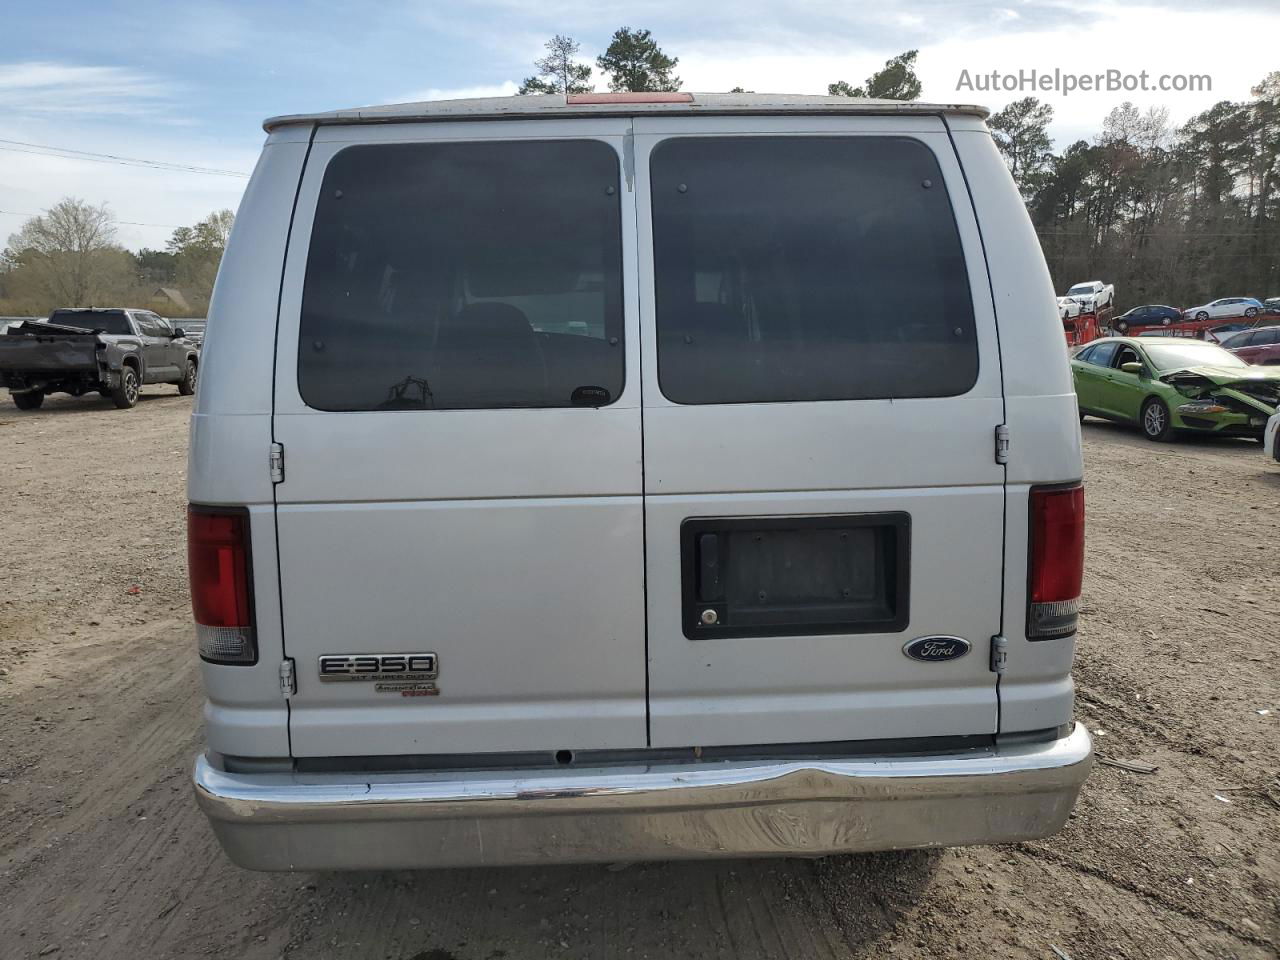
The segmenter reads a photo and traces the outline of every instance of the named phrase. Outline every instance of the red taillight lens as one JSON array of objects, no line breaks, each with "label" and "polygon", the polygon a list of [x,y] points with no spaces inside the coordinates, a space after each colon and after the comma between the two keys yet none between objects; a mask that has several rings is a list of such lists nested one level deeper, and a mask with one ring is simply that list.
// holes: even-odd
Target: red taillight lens
[{"label": "red taillight lens", "polygon": [[1030,565],[1027,632],[1028,639],[1049,639],[1074,633],[1077,626],[1084,562],[1084,527],[1085,511],[1083,486],[1078,484],[1070,487],[1031,488],[1030,497]]},{"label": "red taillight lens", "polygon": [[248,664],[256,662],[256,646],[254,641],[248,518],[247,511],[221,508],[206,508],[193,505],[188,507],[188,560],[193,611],[201,656],[210,662]]}]

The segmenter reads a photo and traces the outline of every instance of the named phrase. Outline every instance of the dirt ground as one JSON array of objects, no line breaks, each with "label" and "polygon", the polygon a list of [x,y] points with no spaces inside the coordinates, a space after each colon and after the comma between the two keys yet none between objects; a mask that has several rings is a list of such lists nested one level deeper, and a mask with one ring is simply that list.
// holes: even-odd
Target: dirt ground
[{"label": "dirt ground", "polygon": [[1152,775],[1098,766],[1067,829],[1051,840],[1000,847],[797,861],[758,861],[357,874],[271,875],[243,872],[224,859],[191,796],[187,771],[200,746],[200,697],[187,604],[183,535],[187,399],[154,386],[134,411],[116,411],[108,401],[53,399],[38,413],[20,413],[0,398],[0,958],[373,958],[427,960],[557,957],[782,957],[1251,958],[1276,957],[1280,938],[1280,688],[1276,639],[1280,608],[1280,470],[1243,440],[1154,446],[1125,428],[1087,422],[1088,571],[1077,670],[1077,713],[1095,733],[1099,755],[1157,765]]}]

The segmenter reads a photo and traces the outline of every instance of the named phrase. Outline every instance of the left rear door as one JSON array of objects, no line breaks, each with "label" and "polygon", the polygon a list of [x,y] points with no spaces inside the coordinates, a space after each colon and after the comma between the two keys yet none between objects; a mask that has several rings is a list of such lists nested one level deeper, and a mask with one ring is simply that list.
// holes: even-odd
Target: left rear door
[{"label": "left rear door", "polygon": [[[641,440],[635,288],[634,212],[622,154],[626,120],[585,120],[328,127],[316,132],[299,193],[279,317],[273,431],[284,452],[284,480],[275,487],[285,650],[296,663],[297,690],[289,705],[294,756],[441,754],[635,747],[646,745]],[[437,676],[403,686],[391,675],[366,683],[321,677],[319,657],[427,654],[436,656]]]}]

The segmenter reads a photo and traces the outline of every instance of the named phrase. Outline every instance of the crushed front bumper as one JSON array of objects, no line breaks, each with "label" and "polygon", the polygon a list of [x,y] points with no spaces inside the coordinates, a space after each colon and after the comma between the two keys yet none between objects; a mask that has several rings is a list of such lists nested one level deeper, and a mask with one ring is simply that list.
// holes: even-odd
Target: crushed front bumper
[{"label": "crushed front bumper", "polygon": [[1175,409],[1171,424],[1175,429],[1204,434],[1211,433],[1219,435],[1250,438],[1261,437],[1267,420],[1266,415],[1232,412],[1197,415],[1193,412],[1185,412],[1184,406]]},{"label": "crushed front bumper", "polygon": [[1091,739],[1084,726],[1077,724],[1069,735],[1054,741],[971,749],[956,753],[859,758],[701,762],[506,771],[386,774],[227,774],[199,756],[194,773],[196,796],[230,858],[243,867],[262,870],[372,869],[767,856],[815,856],[835,853],[1019,841],[1051,835],[1064,825],[1092,763]]}]

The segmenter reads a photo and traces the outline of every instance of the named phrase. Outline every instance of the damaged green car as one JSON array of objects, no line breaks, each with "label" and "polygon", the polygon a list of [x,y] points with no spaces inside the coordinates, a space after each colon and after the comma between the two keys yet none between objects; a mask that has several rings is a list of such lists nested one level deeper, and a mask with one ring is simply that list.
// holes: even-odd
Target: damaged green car
[{"label": "damaged green car", "polygon": [[1280,405],[1280,366],[1252,366],[1215,344],[1178,337],[1113,338],[1091,342],[1072,356],[1071,364],[1081,419],[1088,415],[1139,425],[1147,437],[1154,441],[1170,440],[1177,432],[1226,435],[1261,439],[1267,421]]}]

